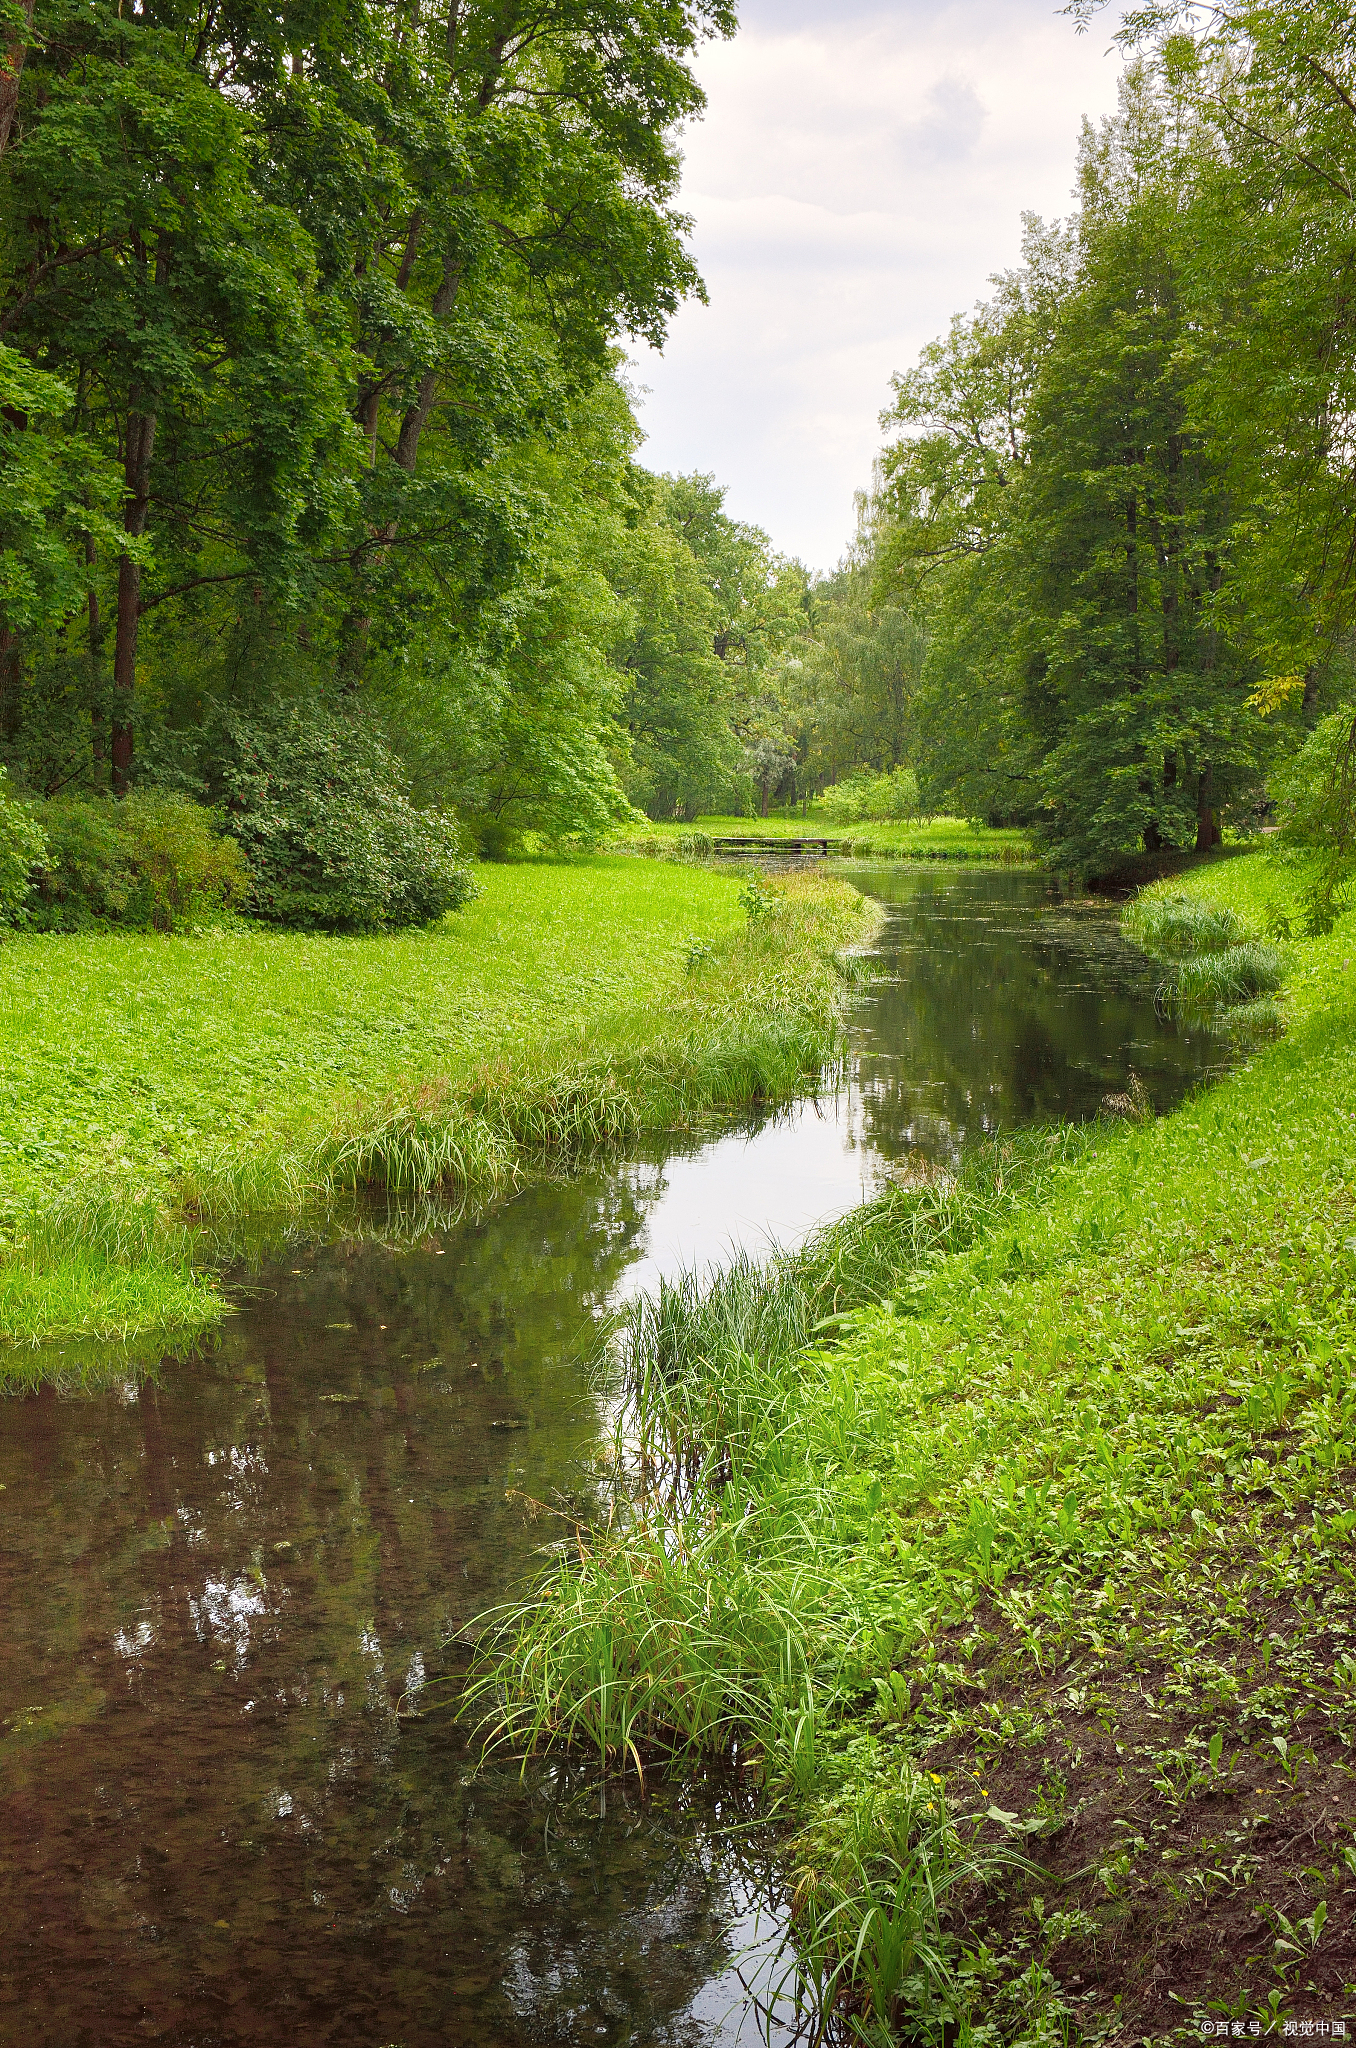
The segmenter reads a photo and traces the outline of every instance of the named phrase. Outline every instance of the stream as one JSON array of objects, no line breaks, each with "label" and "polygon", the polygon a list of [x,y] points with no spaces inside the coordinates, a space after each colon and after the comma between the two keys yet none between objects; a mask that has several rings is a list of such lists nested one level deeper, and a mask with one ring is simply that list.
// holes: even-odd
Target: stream
[{"label": "stream", "polygon": [[732,1247],[787,1243],[872,1194],[911,1155],[949,1163],[981,1133],[1095,1114],[1106,1095],[1139,1084],[1160,1111],[1225,1061],[1220,1040],[1156,1013],[1154,968],[1120,940],[1113,910],[1057,904],[1031,873],[902,868],[849,871],[888,911],[874,980],[852,1000],[847,1078],[775,1114],[522,1192],[409,1248],[374,1231],[341,1243],[303,1245],[242,1287],[242,1309],[200,1353],[79,1397],[48,1388],[0,1407],[0,1587],[7,1649],[0,1668],[0,2038],[34,2048],[397,2048],[502,2048],[591,2043],[727,2048],[796,2037],[791,1998],[772,1996],[783,1905],[774,1853],[739,1787],[717,1776],[650,1786],[600,1778],[595,1759],[487,1767],[439,1704],[452,1636],[471,1618],[521,1587],[561,1525],[529,1503],[588,1503],[601,1414],[583,1365],[617,1302],[686,1264],[719,1261]]}]

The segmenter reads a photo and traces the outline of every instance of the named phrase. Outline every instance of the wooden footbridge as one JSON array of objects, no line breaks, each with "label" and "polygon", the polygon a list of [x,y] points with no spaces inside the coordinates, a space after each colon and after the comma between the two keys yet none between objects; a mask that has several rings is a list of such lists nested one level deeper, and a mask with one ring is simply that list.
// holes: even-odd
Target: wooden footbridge
[{"label": "wooden footbridge", "polygon": [[851,841],[820,836],[748,835],[715,837],[712,841],[713,852],[727,858],[765,858],[771,856],[826,856],[830,854],[850,851]]}]

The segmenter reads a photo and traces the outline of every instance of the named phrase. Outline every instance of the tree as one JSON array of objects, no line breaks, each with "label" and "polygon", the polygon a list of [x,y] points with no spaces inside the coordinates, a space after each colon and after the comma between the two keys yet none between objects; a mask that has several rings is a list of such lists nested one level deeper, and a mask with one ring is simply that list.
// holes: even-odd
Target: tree
[{"label": "tree", "polygon": [[1032,818],[1039,796],[1035,769],[1038,750],[1020,701],[1011,655],[1019,625],[1019,563],[1014,551],[1018,509],[1029,460],[1029,408],[1041,367],[1077,274],[1078,238],[1075,227],[1025,215],[1022,266],[994,278],[995,297],[954,320],[947,336],[926,348],[915,371],[894,378],[895,397],[881,424],[904,432],[885,449],[867,527],[874,604],[903,613],[920,637],[912,650],[920,663],[911,696],[912,756],[927,803],[999,821]]},{"label": "tree", "polygon": [[1237,513],[1226,473],[1192,420],[1193,340],[1174,250],[1177,210],[1173,188],[1141,181],[1131,204],[1099,183],[1084,196],[1084,264],[1032,396],[1030,461],[1017,528],[1027,602],[1022,642],[1024,709],[1041,748],[1038,778],[1053,851],[1073,865],[1112,860],[1131,847],[1218,843],[1221,805],[1259,787],[1266,727],[1247,701],[1258,671],[1231,631],[1230,580]]},{"label": "tree", "polygon": [[[184,647],[180,624],[207,625],[233,650],[202,665],[247,697],[291,665],[338,693],[377,687],[413,640],[456,638],[463,666],[474,666],[482,628],[494,640],[513,578],[539,576],[538,504],[512,472],[511,450],[549,442],[572,407],[614,379],[614,341],[625,331],[657,341],[680,298],[701,288],[671,202],[678,173],[674,128],[702,106],[690,59],[702,37],[734,30],[728,0],[532,0],[379,10],[355,0],[201,13],[156,0],[128,14],[108,1],[40,0],[31,53],[17,80],[17,112],[1,175],[0,329],[28,362],[59,372],[73,395],[65,425],[120,463],[122,535],[115,560],[89,563],[100,618],[115,608],[109,686],[114,787],[132,775],[134,702],[193,706],[180,676],[147,686],[161,646]],[[69,649],[48,639],[29,662],[33,702],[62,693]]]},{"label": "tree", "polygon": [[776,555],[766,534],[724,512],[724,491],[710,475],[662,478],[648,487],[648,515],[637,528],[649,541],[637,554],[637,632],[621,659],[631,679],[625,713],[636,769],[635,794],[654,815],[694,817],[703,805],[746,801],[750,778],[765,804],[795,762],[781,690],[784,656],[804,631],[806,578],[800,565]]},{"label": "tree", "polygon": [[95,541],[116,534],[117,471],[85,437],[63,430],[73,395],[66,386],[0,343],[0,737],[16,738],[22,717],[19,665],[21,636],[33,630],[57,628],[92,600],[88,554]]},{"label": "tree", "polygon": [[1074,231],[1028,230],[1034,262],[900,384],[895,414],[916,429],[887,459],[888,561],[931,611],[922,729],[963,728],[970,744],[945,743],[933,755],[954,787],[1006,786],[1040,820],[1054,858],[1073,868],[1107,867],[1139,848],[1216,844],[1223,807],[1256,797],[1273,735],[1249,699],[1262,671],[1237,560],[1259,518],[1257,479],[1211,422],[1211,318],[1199,300],[1200,199],[1217,167],[1198,129],[1146,66],[1127,75],[1119,116],[1083,139],[1081,209]]}]

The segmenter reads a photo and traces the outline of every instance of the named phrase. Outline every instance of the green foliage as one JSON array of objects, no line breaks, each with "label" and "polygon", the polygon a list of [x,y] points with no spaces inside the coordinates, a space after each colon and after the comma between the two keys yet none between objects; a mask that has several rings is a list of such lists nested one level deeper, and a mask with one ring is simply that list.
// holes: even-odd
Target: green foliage
[{"label": "green foliage", "polygon": [[1254,824],[1268,773],[1321,714],[1348,695],[1353,598],[1350,498],[1334,482],[1329,421],[1348,414],[1354,389],[1350,318],[1331,269],[1338,194],[1350,188],[1353,165],[1346,73],[1350,24],[1335,6],[1293,12],[1262,4],[1214,10],[1207,24],[1170,5],[1131,12],[1122,40],[1150,47],[1126,72],[1118,115],[1083,138],[1079,216],[1064,229],[1029,221],[1023,265],[896,384],[900,439],[886,452],[882,487],[867,522],[878,584],[909,608],[928,638],[911,753],[929,800],[1039,824],[1052,861],[1080,873],[1110,873],[1138,852],[1218,844],[1224,823]]},{"label": "green foliage", "polygon": [[271,922],[323,931],[365,931],[431,923],[470,900],[475,888],[455,821],[444,812],[416,810],[404,790],[401,766],[370,725],[358,718],[312,711],[228,722],[215,772],[225,804],[225,822],[248,862],[250,912]]},{"label": "green foliage", "polygon": [[111,517],[119,480],[111,459],[87,437],[62,430],[74,396],[65,384],[26,361],[14,348],[0,342],[0,626],[15,636],[36,627],[62,624],[84,599],[90,578],[83,551],[86,533],[106,538],[115,531]]},{"label": "green foliage", "polygon": [[816,782],[845,783],[855,771],[886,774],[909,762],[919,747],[918,697],[928,641],[924,625],[911,609],[899,603],[892,593],[882,601],[869,552],[878,537],[865,527],[846,565],[833,577],[817,584],[812,593],[813,634],[798,670],[787,677],[788,696],[802,761]]},{"label": "green foliage", "polygon": [[651,483],[643,520],[638,520],[622,587],[630,594],[636,621],[633,636],[619,654],[628,679],[623,714],[631,745],[630,792],[652,817],[692,819],[700,810],[746,789],[748,776],[766,794],[794,764],[794,749],[786,734],[784,663],[803,630],[804,571],[774,553],[766,534],[723,511],[724,491],[710,475],[659,478]]},{"label": "green foliage", "polygon": [[34,887],[29,900],[29,921],[40,930],[74,932],[110,925],[165,932],[188,930],[241,903],[250,878],[238,846],[218,832],[216,819],[202,807],[173,795],[145,791],[116,804],[107,799],[54,799],[34,811],[47,846],[42,858],[33,863]]},{"label": "green foliage", "polygon": [[30,811],[10,796],[5,786],[5,770],[0,766],[0,928],[27,922],[31,873],[47,859],[47,840],[41,826]]},{"label": "green foliage", "polygon": [[1328,931],[1349,901],[1352,882],[1356,877],[1356,718],[1349,709],[1331,714],[1317,725],[1298,752],[1275,778],[1272,785],[1281,809],[1281,843],[1309,856],[1304,895],[1304,923],[1311,936]]},{"label": "green foliage", "polygon": [[824,814],[836,824],[909,819],[917,815],[919,807],[918,777],[910,767],[905,766],[880,775],[861,773],[850,777],[826,791],[823,801]]},{"label": "green foliage", "polygon": [[558,838],[597,834],[626,814],[616,648],[629,629],[625,531],[636,506],[628,468],[635,432],[617,373],[626,334],[659,343],[669,316],[701,286],[674,209],[677,128],[702,110],[692,60],[704,39],[734,32],[727,0],[689,0],[639,13],[612,0],[542,0],[513,14],[475,0],[448,20],[393,21],[352,0],[267,19],[238,13],[190,30],[173,10],[39,0],[15,124],[0,169],[0,310],[7,338],[0,448],[0,742],[32,788],[130,787],[135,752],[188,754],[215,704],[246,714],[345,688],[395,739],[421,796]]}]

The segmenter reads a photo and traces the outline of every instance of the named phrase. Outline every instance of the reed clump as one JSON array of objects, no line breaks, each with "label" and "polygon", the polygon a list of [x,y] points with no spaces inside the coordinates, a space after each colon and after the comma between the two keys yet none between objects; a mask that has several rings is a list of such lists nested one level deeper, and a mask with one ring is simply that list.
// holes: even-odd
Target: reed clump
[{"label": "reed clump", "polygon": [[1208,1011],[1251,1002],[1280,988],[1284,975],[1284,958],[1278,946],[1262,941],[1251,941],[1183,959],[1179,964],[1169,990],[1173,1005],[1187,1011]]},{"label": "reed clump", "polygon": [[1170,970],[1158,994],[1163,1006],[1184,1016],[1209,1019],[1242,1036],[1262,1037],[1283,1027],[1280,1007],[1271,1001],[1285,979],[1286,958],[1281,946],[1251,934],[1247,920],[1228,904],[1200,900],[1178,893],[1146,893],[1129,905],[1121,921],[1126,934],[1153,956],[1169,963]]},{"label": "reed clump", "polygon": [[1161,895],[1141,895],[1128,906],[1121,921],[1126,934],[1147,951],[1164,960],[1212,954],[1237,946],[1248,937],[1247,927],[1237,913],[1228,906],[1203,902],[1178,893]]}]

